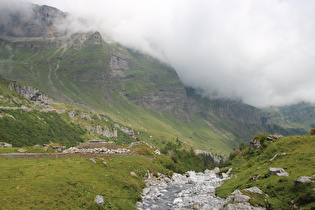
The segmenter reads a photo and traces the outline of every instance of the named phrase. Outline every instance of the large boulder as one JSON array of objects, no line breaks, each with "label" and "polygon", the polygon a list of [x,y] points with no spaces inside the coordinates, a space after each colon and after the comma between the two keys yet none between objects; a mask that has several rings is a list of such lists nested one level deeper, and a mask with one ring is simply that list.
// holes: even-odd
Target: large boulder
[{"label": "large boulder", "polygon": [[[254,210],[252,209],[259,210],[266,209],[266,208],[259,206],[252,206],[249,202],[250,196],[242,194],[243,193],[239,190],[235,190],[231,195],[227,197],[223,210]],[[261,190],[259,188],[256,187],[250,188],[243,190],[249,192],[252,194],[263,194]]]},{"label": "large boulder", "polygon": [[12,148],[12,144],[9,144],[4,142],[0,142],[0,147],[5,148]]}]

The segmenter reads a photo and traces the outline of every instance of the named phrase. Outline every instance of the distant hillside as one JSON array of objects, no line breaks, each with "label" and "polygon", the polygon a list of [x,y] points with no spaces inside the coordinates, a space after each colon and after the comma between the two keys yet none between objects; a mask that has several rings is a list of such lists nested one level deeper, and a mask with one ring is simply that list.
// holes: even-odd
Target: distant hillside
[{"label": "distant hillside", "polygon": [[[43,94],[34,88],[27,86],[20,86],[16,83],[5,79],[0,76],[0,142],[4,142],[9,143],[16,147],[38,145],[53,143],[60,143],[68,147],[73,146],[88,140],[101,139],[114,142],[118,144],[135,142],[139,133],[127,127],[124,127],[119,124],[114,122],[106,116],[95,113],[83,111],[70,106],[54,102],[46,96],[43,97],[48,100],[42,101]],[[15,89],[10,90],[8,86]],[[14,92],[18,90],[21,94]],[[30,99],[24,98],[29,97]]]},{"label": "distant hillside", "polygon": [[[310,104],[296,105],[294,109],[289,107],[264,109],[260,109],[245,104],[240,101],[225,99],[211,100],[200,96],[194,89],[187,87],[181,82],[175,70],[171,67],[150,56],[146,55],[113,42],[109,43],[104,41],[100,33],[96,32],[84,33],[70,33],[69,31],[55,32],[60,29],[66,15],[57,9],[44,6],[33,6],[34,19],[14,18],[15,33],[11,33],[7,27],[1,27],[0,48],[0,74],[9,79],[16,81],[21,85],[28,85],[40,90],[53,99],[89,112],[93,111],[105,115],[122,126],[131,128],[145,134],[142,139],[160,147],[168,141],[175,141],[178,137],[188,148],[192,146],[199,149],[221,154],[227,154],[241,142],[248,142],[250,137],[258,133],[271,132],[289,135],[307,133],[312,123],[312,117],[315,113],[315,106]],[[43,33],[31,33],[30,28],[42,29]],[[42,17],[41,21],[37,21],[38,17]]]}]

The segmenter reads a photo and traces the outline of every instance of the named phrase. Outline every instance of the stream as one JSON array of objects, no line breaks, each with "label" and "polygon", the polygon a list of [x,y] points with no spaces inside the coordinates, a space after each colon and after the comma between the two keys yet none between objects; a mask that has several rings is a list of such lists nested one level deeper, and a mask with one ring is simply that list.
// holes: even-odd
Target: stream
[{"label": "stream", "polygon": [[175,209],[205,209],[210,210],[223,208],[222,207],[226,199],[220,198],[215,196],[215,188],[221,185],[223,179],[217,176],[213,171],[207,170],[203,173],[197,173],[193,171],[189,171],[184,175],[174,173],[171,179],[162,176],[162,177],[157,178],[150,176],[146,181],[148,187],[143,189],[142,197],[143,203],[138,202],[136,206],[139,210],[145,210],[154,209],[158,210]]}]

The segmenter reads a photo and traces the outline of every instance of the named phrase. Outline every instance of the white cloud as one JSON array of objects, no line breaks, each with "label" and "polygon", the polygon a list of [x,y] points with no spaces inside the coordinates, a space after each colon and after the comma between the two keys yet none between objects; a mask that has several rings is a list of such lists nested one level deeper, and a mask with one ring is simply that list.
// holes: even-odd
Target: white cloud
[{"label": "white cloud", "polygon": [[33,3],[52,5],[63,10],[84,18],[88,20],[91,26],[117,41],[123,44],[151,54],[160,58],[174,66],[183,82],[187,85],[203,89],[205,94],[210,96],[242,98],[244,102],[256,105],[278,105],[296,102],[300,100],[315,102],[315,14],[313,10],[315,6],[315,1],[311,0],[200,0],[193,1],[187,0],[117,0],[113,1],[105,0],[56,0],[52,1],[44,0],[32,0]]}]

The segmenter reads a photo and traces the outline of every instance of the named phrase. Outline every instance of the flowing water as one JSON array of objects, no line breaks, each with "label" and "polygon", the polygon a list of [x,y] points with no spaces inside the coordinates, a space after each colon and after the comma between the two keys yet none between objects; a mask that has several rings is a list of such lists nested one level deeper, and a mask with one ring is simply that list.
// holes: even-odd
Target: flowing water
[{"label": "flowing water", "polygon": [[151,179],[146,180],[148,187],[143,190],[143,202],[137,204],[137,209],[154,209],[158,210],[175,209],[220,209],[223,205],[226,200],[215,196],[215,188],[219,186],[222,182],[222,179],[216,176],[211,170],[206,173],[202,173],[188,172],[184,175],[177,174],[170,179],[166,178],[163,178],[158,181]]}]

